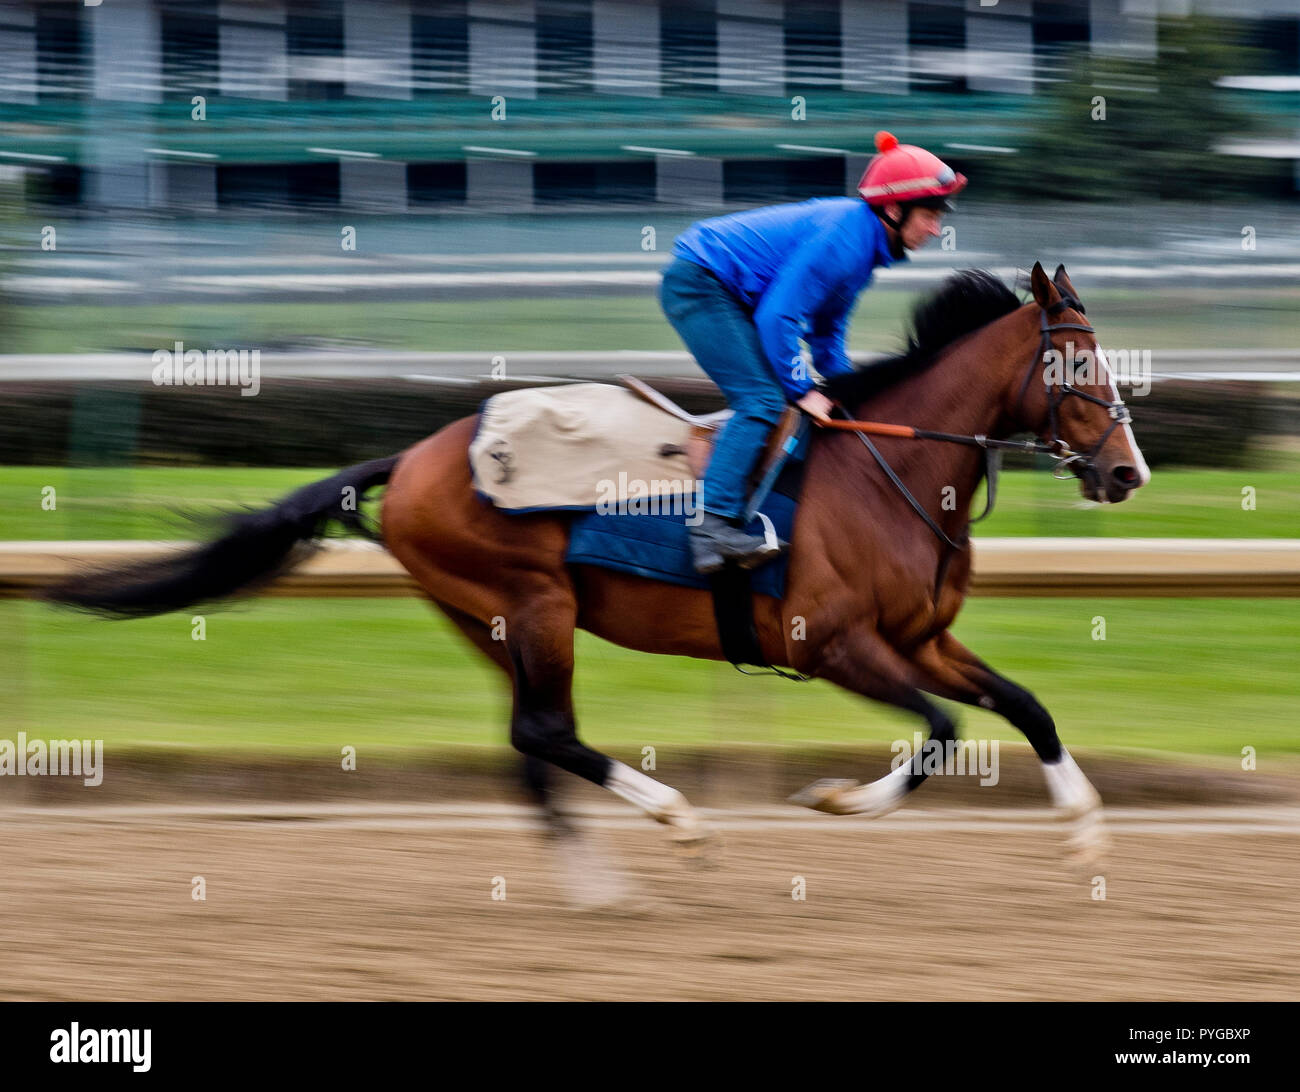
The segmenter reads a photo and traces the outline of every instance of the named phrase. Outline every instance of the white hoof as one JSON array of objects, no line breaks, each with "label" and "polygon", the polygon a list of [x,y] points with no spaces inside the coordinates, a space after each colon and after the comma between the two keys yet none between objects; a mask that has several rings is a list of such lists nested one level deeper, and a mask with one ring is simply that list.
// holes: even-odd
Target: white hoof
[{"label": "white hoof", "polygon": [[791,802],[816,810],[837,815],[863,815],[869,817],[881,817],[895,810],[905,800],[910,772],[906,766],[900,766],[880,779],[865,785],[850,780],[824,779],[810,785],[790,798]]},{"label": "white hoof", "polygon": [[681,794],[677,793],[677,799],[671,806],[652,814],[656,821],[669,827],[669,838],[672,845],[682,856],[699,861],[709,858],[716,844],[716,833],[711,826],[704,822]]},{"label": "white hoof", "polygon": [[788,798],[789,803],[830,814],[846,814],[841,808],[841,798],[844,793],[859,787],[859,783],[850,779],[821,779],[812,783]]},{"label": "white hoof", "polygon": [[617,795],[645,811],[656,821],[669,827],[671,840],[676,848],[687,856],[702,859],[706,856],[706,850],[715,840],[714,832],[702,821],[683,795],[672,787],[659,782],[619,762],[612,762],[604,785]]},{"label": "white hoof", "polygon": [[1080,866],[1089,867],[1099,864],[1108,856],[1111,848],[1111,840],[1105,824],[1103,811],[1099,802],[1096,807],[1080,815],[1069,817],[1070,831],[1067,840],[1067,848],[1072,862]]},{"label": "white hoof", "polygon": [[1067,848],[1073,863],[1083,866],[1095,865],[1104,858],[1110,847],[1110,841],[1105,828],[1102,802],[1099,794],[1068,753],[1063,751],[1061,758],[1057,763],[1045,764],[1043,768],[1048,788],[1059,818],[1068,825]]}]

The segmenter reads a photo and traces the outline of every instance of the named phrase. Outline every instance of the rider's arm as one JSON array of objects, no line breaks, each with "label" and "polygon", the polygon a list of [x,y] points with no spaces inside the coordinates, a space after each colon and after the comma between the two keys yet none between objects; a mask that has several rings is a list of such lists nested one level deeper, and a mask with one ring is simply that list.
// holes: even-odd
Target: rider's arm
[{"label": "rider's arm", "polygon": [[838,223],[832,223],[814,234],[797,249],[766,289],[753,316],[764,351],[773,370],[791,401],[796,401],[814,387],[814,381],[802,364],[800,345],[804,324],[810,316],[822,310],[844,272],[841,268],[844,243],[842,229]]},{"label": "rider's arm", "polygon": [[813,316],[809,331],[804,337],[812,353],[813,365],[822,376],[828,378],[855,370],[854,366],[848,355],[846,347],[846,336],[849,314],[854,301],[845,298],[840,292],[835,292],[825,307]]}]

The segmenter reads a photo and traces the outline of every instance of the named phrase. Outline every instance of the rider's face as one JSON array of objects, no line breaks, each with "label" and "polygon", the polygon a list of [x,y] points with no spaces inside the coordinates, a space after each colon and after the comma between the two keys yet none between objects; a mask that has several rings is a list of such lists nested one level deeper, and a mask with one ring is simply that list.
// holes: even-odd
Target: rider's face
[{"label": "rider's face", "polygon": [[903,247],[908,250],[914,250],[924,246],[931,238],[940,236],[943,211],[921,207],[915,207],[903,223],[900,232]]}]

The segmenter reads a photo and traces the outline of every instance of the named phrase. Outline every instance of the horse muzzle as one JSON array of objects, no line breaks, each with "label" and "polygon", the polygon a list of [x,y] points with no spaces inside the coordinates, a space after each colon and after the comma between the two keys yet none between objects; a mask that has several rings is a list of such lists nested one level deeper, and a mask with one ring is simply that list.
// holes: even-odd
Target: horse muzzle
[{"label": "horse muzzle", "polygon": [[1080,492],[1086,499],[1098,503],[1121,503],[1141,484],[1141,476],[1136,467],[1122,463],[1109,467],[1101,467],[1084,455],[1074,454],[1063,458],[1053,469],[1054,476],[1061,480],[1072,474],[1080,481]]}]

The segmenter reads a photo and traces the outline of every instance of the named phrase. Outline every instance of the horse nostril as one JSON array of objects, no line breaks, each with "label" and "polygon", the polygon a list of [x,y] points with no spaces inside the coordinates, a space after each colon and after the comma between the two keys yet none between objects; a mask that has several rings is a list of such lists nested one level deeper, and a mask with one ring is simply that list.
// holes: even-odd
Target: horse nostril
[{"label": "horse nostril", "polygon": [[1135,487],[1139,479],[1138,473],[1134,467],[1122,465],[1114,468],[1112,472],[1113,477],[1121,484],[1127,488],[1131,488]]}]

